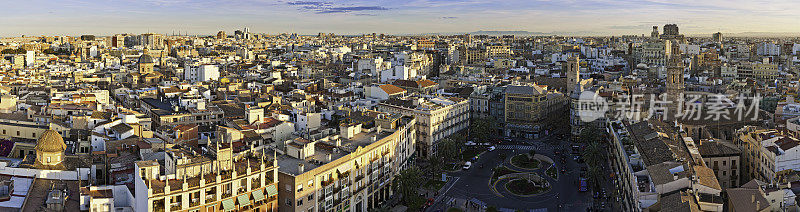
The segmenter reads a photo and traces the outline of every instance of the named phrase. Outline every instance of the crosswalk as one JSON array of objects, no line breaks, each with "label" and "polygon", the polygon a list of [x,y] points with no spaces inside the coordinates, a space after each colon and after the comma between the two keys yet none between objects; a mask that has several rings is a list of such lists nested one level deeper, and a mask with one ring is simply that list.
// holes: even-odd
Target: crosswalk
[{"label": "crosswalk", "polygon": [[507,150],[540,150],[542,149],[537,146],[525,145],[500,145],[496,148]]}]

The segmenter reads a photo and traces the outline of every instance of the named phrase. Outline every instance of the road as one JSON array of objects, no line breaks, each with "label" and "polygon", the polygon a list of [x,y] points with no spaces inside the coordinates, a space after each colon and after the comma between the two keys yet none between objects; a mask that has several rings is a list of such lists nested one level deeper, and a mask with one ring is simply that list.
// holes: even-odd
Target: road
[{"label": "road", "polygon": [[[577,192],[577,180],[579,173],[579,164],[567,156],[566,164],[562,164],[554,153],[554,149],[561,149],[562,154],[567,153],[569,144],[555,141],[550,138],[535,140],[517,140],[510,144],[498,145],[497,150],[483,153],[478,160],[473,162],[473,168],[448,174],[458,179],[438,200],[428,211],[444,211],[450,207],[447,203],[453,198],[469,200],[474,198],[490,206],[519,210],[539,209],[546,208],[550,211],[584,211],[590,205],[591,192]],[[492,190],[489,184],[493,168],[505,162],[499,159],[499,154],[505,154],[508,159],[517,154],[526,153],[531,150],[535,150],[537,154],[542,154],[553,159],[559,168],[566,165],[567,174],[560,174],[558,181],[550,181],[552,188],[550,192],[531,197],[522,197],[511,195],[500,186],[496,186],[499,194]],[[540,176],[544,176],[545,167],[539,169]],[[558,143],[554,147],[553,143]]]}]

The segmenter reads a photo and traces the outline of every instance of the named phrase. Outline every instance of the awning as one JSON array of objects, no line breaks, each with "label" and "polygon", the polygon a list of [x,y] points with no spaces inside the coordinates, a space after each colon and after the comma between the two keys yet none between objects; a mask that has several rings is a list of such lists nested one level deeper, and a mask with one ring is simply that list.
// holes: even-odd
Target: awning
[{"label": "awning", "polygon": [[276,187],[273,183],[273,185],[271,185],[266,188],[268,198],[269,197],[271,197],[278,194],[278,192]]},{"label": "awning", "polygon": [[240,207],[245,207],[249,205],[250,204],[249,195],[245,194],[246,195],[241,195],[237,197],[238,201]]},{"label": "awning", "polygon": [[225,211],[233,211],[235,208],[234,200],[232,197],[231,199],[227,199],[222,201],[223,209]]},{"label": "awning", "polygon": [[257,190],[253,192],[252,193],[254,201],[260,201],[265,199],[264,196],[263,191],[259,189],[260,190]]}]

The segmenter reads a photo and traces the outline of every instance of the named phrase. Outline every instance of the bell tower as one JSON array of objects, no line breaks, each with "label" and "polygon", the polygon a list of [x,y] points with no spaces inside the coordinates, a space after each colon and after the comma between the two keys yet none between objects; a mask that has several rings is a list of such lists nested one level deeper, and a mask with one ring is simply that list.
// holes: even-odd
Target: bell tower
[{"label": "bell tower", "polygon": [[665,119],[670,121],[675,120],[677,113],[677,105],[683,101],[678,101],[684,90],[684,80],[683,76],[684,68],[681,51],[678,42],[675,40],[667,40],[666,44],[669,49],[667,53],[667,77],[666,82],[667,100],[672,102],[669,106]]}]

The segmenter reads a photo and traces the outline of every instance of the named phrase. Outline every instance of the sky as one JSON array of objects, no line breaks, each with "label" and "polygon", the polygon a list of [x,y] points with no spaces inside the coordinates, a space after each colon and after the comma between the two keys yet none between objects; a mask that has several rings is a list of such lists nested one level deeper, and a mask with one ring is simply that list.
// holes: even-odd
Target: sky
[{"label": "sky", "polygon": [[102,36],[123,33],[143,33],[150,32],[168,34],[175,33],[209,35],[221,30],[231,32],[248,26],[251,32],[272,34],[281,33],[315,34],[319,32],[329,32],[340,34],[385,33],[390,34],[456,33],[484,30],[515,30],[563,34],[600,35],[649,34],[653,25],[678,24],[682,33],[690,35],[695,34],[755,32],[800,32],[800,1],[796,0],[433,0],[239,0],[216,1],[203,0],[0,0],[0,36],[72,35],[91,34]]}]

